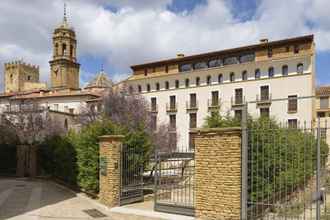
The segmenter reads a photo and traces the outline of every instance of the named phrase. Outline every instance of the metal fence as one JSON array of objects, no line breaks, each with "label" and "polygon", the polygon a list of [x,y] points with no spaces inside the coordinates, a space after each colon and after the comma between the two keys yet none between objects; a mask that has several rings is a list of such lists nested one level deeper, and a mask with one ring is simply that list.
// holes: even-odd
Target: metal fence
[{"label": "metal fence", "polygon": [[155,192],[154,196],[155,202],[155,210],[165,212],[188,215],[194,216],[195,201],[194,197],[194,175],[195,169],[194,152],[187,149],[176,149],[176,151],[168,153],[156,152],[156,158],[155,187]]},{"label": "metal fence", "polygon": [[330,133],[326,119],[319,119],[310,122],[288,121],[280,123],[274,119],[262,118],[253,120],[248,118],[247,105],[243,110],[242,128],[243,128],[242,142],[243,146],[242,187],[242,219],[260,219],[289,220],[293,219],[302,220],[321,220],[330,219],[330,200],[326,200],[330,195],[330,182],[328,156],[329,152],[327,143],[329,134]]}]

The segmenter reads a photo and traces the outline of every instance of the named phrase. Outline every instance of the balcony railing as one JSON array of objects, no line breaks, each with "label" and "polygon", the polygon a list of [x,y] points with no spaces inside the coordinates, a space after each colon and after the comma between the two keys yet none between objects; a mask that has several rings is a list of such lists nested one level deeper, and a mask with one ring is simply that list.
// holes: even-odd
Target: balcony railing
[{"label": "balcony railing", "polygon": [[240,107],[244,105],[245,103],[245,97],[231,97],[231,106],[234,107]]},{"label": "balcony railing", "polygon": [[270,94],[266,94],[259,96],[260,95],[256,95],[256,103],[259,105],[270,105],[272,101],[272,94],[268,93]]},{"label": "balcony railing", "polygon": [[155,105],[151,105],[149,111],[152,113],[157,113],[158,111],[158,105],[157,104]]},{"label": "balcony railing", "polygon": [[167,103],[166,106],[166,111],[169,112],[177,112],[177,108],[178,104],[176,103]]},{"label": "balcony railing", "polygon": [[5,113],[10,113],[27,112],[41,112],[47,110],[47,107],[36,105],[12,105],[14,106],[10,106],[5,109],[4,110]]},{"label": "balcony railing", "polygon": [[221,101],[220,99],[208,99],[208,107],[209,111],[218,110],[220,109],[220,105]]},{"label": "balcony railing", "polygon": [[193,102],[189,101],[187,101],[186,104],[186,110],[198,110],[198,101]]}]

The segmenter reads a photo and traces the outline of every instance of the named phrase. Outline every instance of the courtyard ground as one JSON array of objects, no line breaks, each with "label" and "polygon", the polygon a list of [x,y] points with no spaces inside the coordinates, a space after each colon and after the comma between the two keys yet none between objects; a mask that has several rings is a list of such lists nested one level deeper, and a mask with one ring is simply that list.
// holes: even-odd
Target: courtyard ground
[{"label": "courtyard ground", "polygon": [[[147,204],[149,208],[143,209],[144,206],[138,205],[136,210],[132,205],[125,207],[120,207],[112,209],[109,209],[100,204],[96,201],[86,197],[83,195],[74,193],[66,188],[51,181],[20,178],[0,178],[0,219],[21,220],[71,220],[97,219],[104,220],[137,220],[148,219],[152,220],[161,219],[192,219],[192,218],[153,212]],[[94,213],[98,216],[93,217]]]}]

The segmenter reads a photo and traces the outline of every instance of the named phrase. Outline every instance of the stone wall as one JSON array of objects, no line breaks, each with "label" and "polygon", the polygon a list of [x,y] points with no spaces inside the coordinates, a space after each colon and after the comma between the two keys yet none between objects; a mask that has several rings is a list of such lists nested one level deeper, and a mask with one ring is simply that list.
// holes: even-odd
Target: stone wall
[{"label": "stone wall", "polygon": [[120,135],[109,135],[105,136],[100,136],[100,147],[99,151],[100,155],[100,165],[99,192],[99,196],[100,202],[104,204],[109,207],[119,206],[120,196],[120,167],[119,169],[120,161],[120,155],[122,144],[122,140],[124,137]]},{"label": "stone wall", "polygon": [[223,128],[221,129],[206,129],[196,130],[192,132],[195,138],[195,185],[196,189],[195,201],[196,217],[202,219],[222,219],[226,220],[233,219],[240,219],[241,207],[241,128]]}]

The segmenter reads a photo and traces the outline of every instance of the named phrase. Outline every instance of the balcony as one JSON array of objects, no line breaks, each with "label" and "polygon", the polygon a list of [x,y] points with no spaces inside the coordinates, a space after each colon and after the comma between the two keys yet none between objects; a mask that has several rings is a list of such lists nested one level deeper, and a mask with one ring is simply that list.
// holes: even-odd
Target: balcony
[{"label": "balcony", "polygon": [[220,109],[220,105],[221,101],[220,99],[208,99],[208,110],[211,111],[218,111]]},{"label": "balcony", "polygon": [[245,97],[231,97],[231,104],[232,108],[240,108],[244,106],[245,104]]},{"label": "balcony", "polygon": [[264,94],[260,96],[258,95],[256,95],[256,102],[258,106],[269,106],[271,104],[272,100],[272,95],[270,94]]},{"label": "balcony", "polygon": [[166,109],[167,113],[176,113],[177,112],[177,108],[178,104],[176,103],[167,103],[166,105]]},{"label": "balcony", "polygon": [[197,111],[198,109],[198,101],[193,102],[189,101],[187,101],[186,104],[186,110],[189,111]]},{"label": "balcony", "polygon": [[151,105],[149,108],[149,112],[152,113],[158,113],[158,105],[157,104],[155,105]]}]

